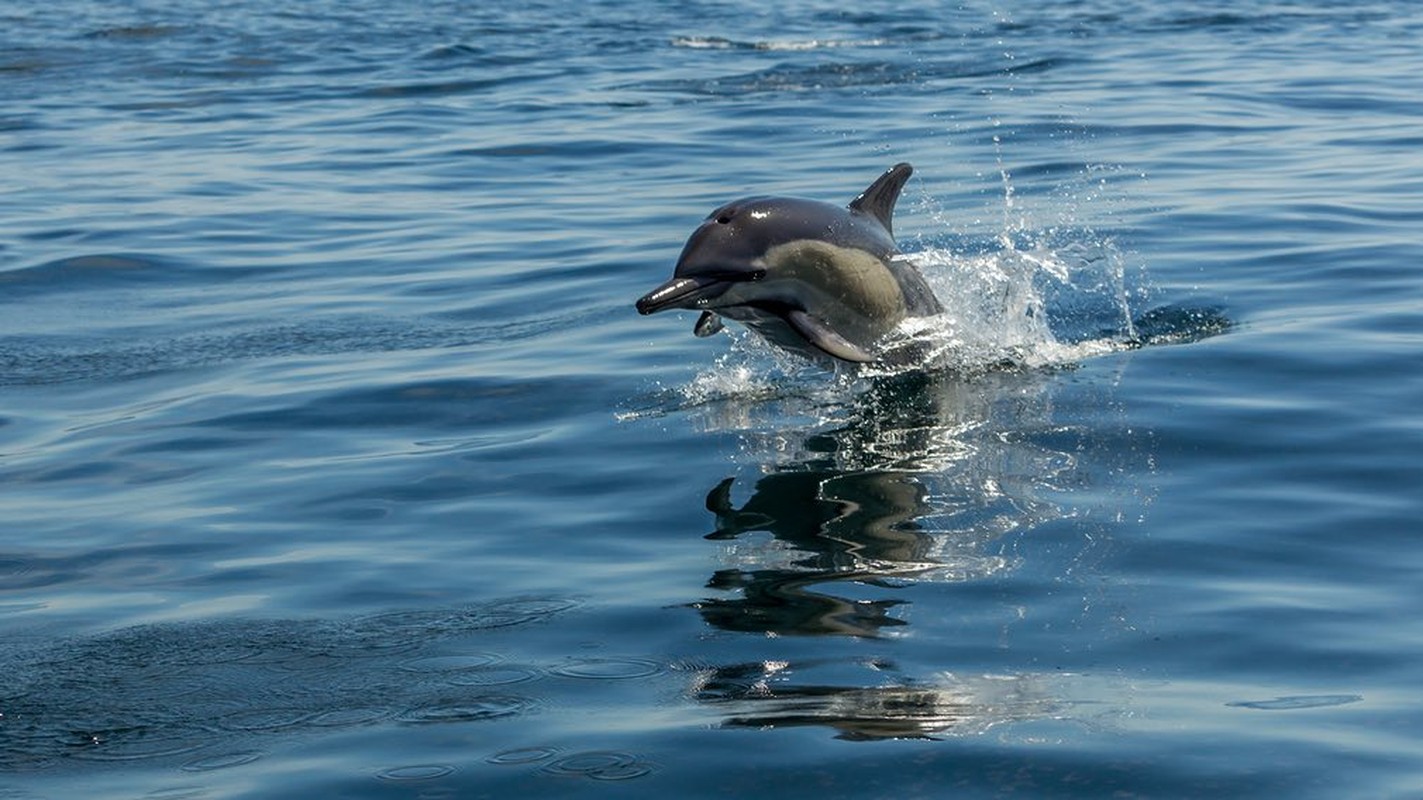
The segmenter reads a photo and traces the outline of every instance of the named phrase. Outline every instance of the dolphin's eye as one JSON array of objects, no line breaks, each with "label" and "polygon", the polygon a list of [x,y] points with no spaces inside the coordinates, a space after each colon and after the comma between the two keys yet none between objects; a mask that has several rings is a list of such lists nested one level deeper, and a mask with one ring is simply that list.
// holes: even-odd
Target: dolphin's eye
[{"label": "dolphin's eye", "polygon": [[729,223],[731,220],[731,214],[724,213],[716,217],[717,223],[724,225]]}]

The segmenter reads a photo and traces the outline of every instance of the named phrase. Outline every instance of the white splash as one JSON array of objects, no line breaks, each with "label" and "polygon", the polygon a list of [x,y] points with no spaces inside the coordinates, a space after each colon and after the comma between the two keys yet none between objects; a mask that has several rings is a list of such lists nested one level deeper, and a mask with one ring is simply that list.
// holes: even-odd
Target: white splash
[{"label": "white splash", "polygon": [[[930,249],[909,255],[939,298],[945,312],[932,317],[906,319],[892,335],[887,345],[890,354],[909,349],[914,357],[888,360],[898,366],[874,366],[866,374],[891,374],[923,368],[973,374],[998,369],[1035,369],[1067,366],[1095,356],[1130,348],[1130,311],[1125,305],[1121,258],[1107,246],[1064,248],[1060,253],[1042,246],[1020,250],[1006,234],[997,253],[961,255],[945,249]],[[1121,335],[1099,335],[1102,330],[1121,331]]]},{"label": "white splash", "polygon": [[795,52],[837,48],[848,48],[883,47],[891,42],[880,38],[852,40],[848,39],[752,40],[737,40],[716,36],[679,36],[672,39],[672,46],[681,48],[711,50],[730,50],[735,49],[746,50]]}]

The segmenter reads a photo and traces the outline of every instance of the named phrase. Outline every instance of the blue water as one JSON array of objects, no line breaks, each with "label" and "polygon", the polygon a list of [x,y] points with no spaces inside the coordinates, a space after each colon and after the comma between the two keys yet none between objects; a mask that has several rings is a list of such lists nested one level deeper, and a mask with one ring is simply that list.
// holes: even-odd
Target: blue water
[{"label": "blue water", "polygon": [[[1420,797],[1423,783],[1423,46],[1423,11],[1410,2],[944,4],[877,10],[832,3],[87,2],[7,1],[0,20],[0,797],[919,797]],[[686,236],[715,205],[751,193],[846,201],[899,160],[916,165],[894,228],[948,310],[915,332],[936,347],[923,369],[830,372],[780,356],[741,331],[695,339],[691,313],[638,317],[632,301],[666,278]]]}]

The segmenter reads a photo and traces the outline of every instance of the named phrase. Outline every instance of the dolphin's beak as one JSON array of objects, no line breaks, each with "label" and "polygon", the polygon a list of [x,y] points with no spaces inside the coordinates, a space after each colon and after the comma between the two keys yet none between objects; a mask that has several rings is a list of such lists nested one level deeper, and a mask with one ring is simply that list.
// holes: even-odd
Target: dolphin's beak
[{"label": "dolphin's beak", "polygon": [[688,308],[694,300],[720,293],[713,290],[719,287],[724,290],[726,284],[722,281],[708,278],[674,277],[636,302],[636,308],[640,314],[647,315],[669,308]]}]

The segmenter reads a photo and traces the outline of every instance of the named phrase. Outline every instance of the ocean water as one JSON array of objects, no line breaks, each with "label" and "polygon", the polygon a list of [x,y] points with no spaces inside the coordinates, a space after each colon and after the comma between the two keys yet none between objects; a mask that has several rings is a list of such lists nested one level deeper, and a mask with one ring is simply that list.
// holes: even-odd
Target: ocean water
[{"label": "ocean water", "polygon": [[[685,797],[1423,797],[1423,12],[1412,2],[921,4],[880,10],[829,3],[123,2],[7,0],[0,16],[0,797],[264,798]],[[638,317],[632,301],[667,277],[686,235],[719,203],[753,193],[847,201],[897,160],[916,165],[894,228],[947,309],[904,333],[934,346],[916,368],[829,371],[776,354],[740,330],[699,340],[690,313]]]}]

